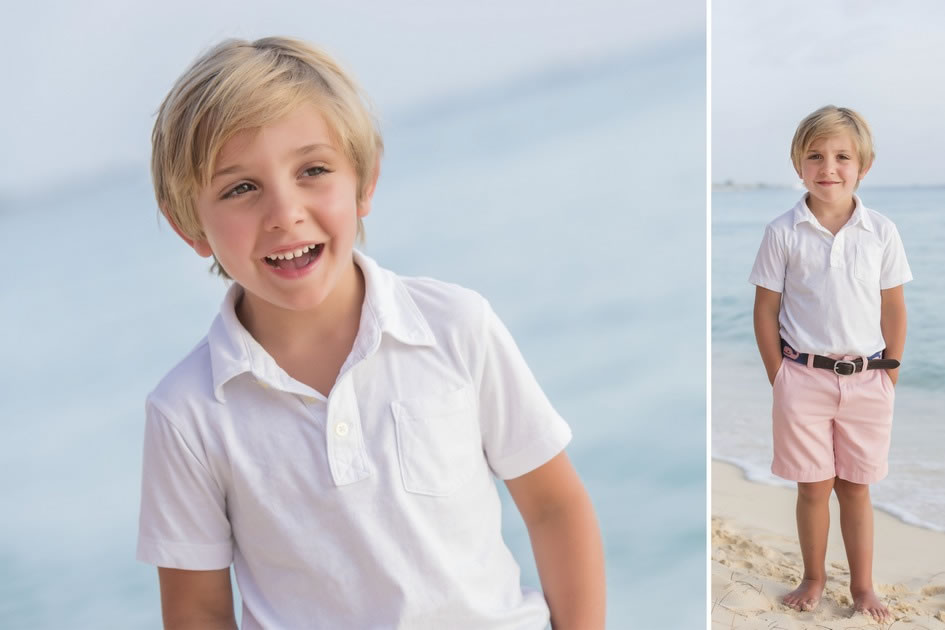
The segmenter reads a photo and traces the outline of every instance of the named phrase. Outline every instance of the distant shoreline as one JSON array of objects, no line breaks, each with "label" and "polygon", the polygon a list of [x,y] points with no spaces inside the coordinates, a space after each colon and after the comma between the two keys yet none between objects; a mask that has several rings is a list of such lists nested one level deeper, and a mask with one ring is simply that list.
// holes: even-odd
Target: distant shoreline
[{"label": "distant shoreline", "polygon": [[[712,192],[736,192],[760,190],[792,190],[803,191],[804,189],[800,183],[790,185],[784,184],[761,182],[735,182],[731,180],[721,182],[712,182]],[[900,189],[906,190],[935,189],[941,189],[945,188],[945,183],[937,184],[916,184],[894,185],[877,185],[871,186],[864,183],[863,189],[867,190]]]}]

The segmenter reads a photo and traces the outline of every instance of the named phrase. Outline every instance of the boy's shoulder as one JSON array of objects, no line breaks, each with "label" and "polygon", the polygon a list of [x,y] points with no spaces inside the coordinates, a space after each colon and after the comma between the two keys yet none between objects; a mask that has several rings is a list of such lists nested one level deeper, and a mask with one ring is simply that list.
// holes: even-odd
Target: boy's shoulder
[{"label": "boy's shoulder", "polygon": [[415,306],[435,338],[446,339],[468,338],[471,342],[483,329],[485,319],[490,308],[487,300],[476,291],[457,284],[425,276],[397,276],[398,280],[406,291],[410,302]]},{"label": "boy's shoulder", "polygon": [[413,310],[430,328],[433,333],[446,333],[451,336],[462,331],[478,331],[489,309],[488,301],[476,291],[457,284],[425,276],[402,275],[379,265],[362,254],[358,256],[361,265],[369,265],[368,272],[375,285],[370,291],[374,308],[390,314]]},{"label": "boy's shoulder", "polygon": [[801,196],[799,200],[788,209],[775,217],[766,225],[766,229],[776,232],[781,233],[793,231],[796,225],[810,218],[811,214],[807,206],[806,194]]},{"label": "boy's shoulder", "polygon": [[893,220],[877,211],[867,206],[861,202],[861,206],[864,212],[868,217],[873,227],[882,233],[897,230]]},{"label": "boy's shoulder", "polygon": [[190,352],[186,355],[163,376],[147,397],[147,404],[157,407],[165,416],[172,409],[193,404],[198,400],[212,400],[214,396],[212,361],[208,337],[205,335]]},{"label": "boy's shoulder", "polygon": [[476,291],[458,284],[425,276],[398,276],[412,299],[421,310],[435,312],[443,311],[451,313],[472,311],[479,313],[486,303],[486,299]]}]

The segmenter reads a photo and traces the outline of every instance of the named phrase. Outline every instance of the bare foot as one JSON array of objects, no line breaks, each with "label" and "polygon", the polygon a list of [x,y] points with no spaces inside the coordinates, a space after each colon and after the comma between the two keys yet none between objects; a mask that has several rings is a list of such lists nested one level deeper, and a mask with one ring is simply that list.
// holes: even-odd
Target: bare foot
[{"label": "bare foot", "polygon": [[872,589],[858,594],[850,593],[853,597],[853,604],[855,612],[862,612],[871,615],[877,621],[883,623],[892,621],[892,615],[886,606],[880,601],[878,597]]},{"label": "bare foot", "polygon": [[825,581],[810,579],[803,579],[798,587],[793,591],[787,594],[782,598],[782,602],[787,606],[798,611],[813,611],[818,605],[825,587]]}]

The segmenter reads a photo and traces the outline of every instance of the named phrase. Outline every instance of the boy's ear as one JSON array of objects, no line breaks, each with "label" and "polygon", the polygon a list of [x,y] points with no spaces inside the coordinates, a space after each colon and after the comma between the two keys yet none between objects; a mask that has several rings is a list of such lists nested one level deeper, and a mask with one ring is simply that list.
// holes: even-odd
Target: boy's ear
[{"label": "boy's ear", "polygon": [[178,236],[194,249],[195,252],[202,257],[210,257],[213,253],[206,239],[195,239],[185,234],[177,224],[162,207],[161,209],[162,213]]},{"label": "boy's ear", "polygon": [[370,180],[365,186],[362,191],[361,197],[358,203],[357,214],[359,218],[363,218],[369,214],[372,202],[380,172],[380,160],[377,160],[373,173]]},{"label": "boy's ear", "polygon": [[858,180],[862,180],[870,169],[872,165],[872,161],[869,162],[869,163],[865,165],[865,167],[861,169],[858,176]]}]

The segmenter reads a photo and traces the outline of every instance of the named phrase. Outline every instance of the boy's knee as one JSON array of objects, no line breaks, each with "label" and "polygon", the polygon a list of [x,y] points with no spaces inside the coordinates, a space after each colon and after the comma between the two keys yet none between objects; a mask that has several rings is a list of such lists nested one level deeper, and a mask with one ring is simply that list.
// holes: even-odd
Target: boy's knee
[{"label": "boy's knee", "polygon": [[854,500],[861,499],[869,497],[869,484],[864,484],[856,483],[837,478],[834,487],[835,492],[839,501]]},{"label": "boy's knee", "polygon": [[806,502],[814,503],[828,501],[834,486],[834,479],[830,479],[825,481],[815,482],[798,482],[797,486],[799,499]]}]

